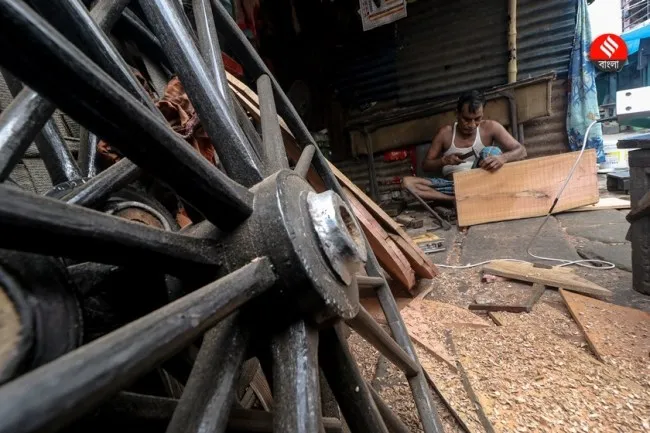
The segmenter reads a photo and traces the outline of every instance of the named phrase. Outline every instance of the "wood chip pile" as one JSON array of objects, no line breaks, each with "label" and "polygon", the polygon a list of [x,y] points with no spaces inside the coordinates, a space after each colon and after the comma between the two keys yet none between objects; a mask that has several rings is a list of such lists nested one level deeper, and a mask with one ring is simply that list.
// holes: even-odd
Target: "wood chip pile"
[{"label": "wood chip pile", "polygon": [[[529,313],[467,311],[467,297],[459,296],[456,304],[419,299],[401,302],[401,313],[407,325],[423,368],[431,380],[432,389],[446,432],[650,432],[650,313],[615,305],[599,299],[546,286],[545,292]],[[362,365],[374,363],[374,367],[364,367],[366,377],[414,432],[421,431],[412,399],[404,376],[358,336],[351,338],[351,347]],[[511,282],[518,302],[526,297],[526,288],[532,292],[532,286],[522,286],[511,279],[498,286]],[[455,302],[445,293],[444,301]],[[507,304],[505,295],[499,302]],[[469,396],[473,394],[478,398],[476,402]],[[467,379],[465,385],[462,380],[464,373]]]}]

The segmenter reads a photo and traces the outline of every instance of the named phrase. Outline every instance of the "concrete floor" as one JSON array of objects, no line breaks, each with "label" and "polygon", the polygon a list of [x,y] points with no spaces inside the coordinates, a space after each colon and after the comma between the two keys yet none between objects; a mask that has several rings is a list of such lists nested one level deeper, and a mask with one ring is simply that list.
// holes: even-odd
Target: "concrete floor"
[{"label": "concrete floor", "polygon": [[[625,238],[630,224],[625,219],[628,210],[606,210],[602,211],[576,212],[560,214],[550,217],[540,234],[533,244],[531,250],[534,255],[569,260],[578,260],[583,258],[598,259],[608,261],[616,265],[616,269],[609,270],[593,269],[575,266],[576,273],[613,291],[614,295],[611,301],[618,304],[650,311],[650,296],[642,295],[632,289],[631,259],[631,245]],[[539,227],[544,218],[526,219],[493,223],[474,226],[460,232],[455,226],[449,231],[439,230],[435,232],[446,241],[447,251],[428,255],[435,264],[460,265],[474,264],[493,259],[510,258],[550,264],[554,262],[534,258],[528,254],[527,249],[532,237]],[[445,277],[470,282],[480,278],[480,267],[469,269],[444,269]],[[415,209],[408,214],[426,219],[423,229],[409,230],[414,236],[433,226],[433,221],[423,210]],[[601,197],[611,195],[601,190]],[[475,291],[468,290],[468,296]]]}]

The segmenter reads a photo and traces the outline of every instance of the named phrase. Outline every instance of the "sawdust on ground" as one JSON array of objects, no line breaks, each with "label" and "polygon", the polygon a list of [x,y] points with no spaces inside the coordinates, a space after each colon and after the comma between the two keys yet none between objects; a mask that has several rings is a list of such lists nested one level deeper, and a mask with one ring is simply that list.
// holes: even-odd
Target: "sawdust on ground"
[{"label": "sawdust on ground", "polygon": [[557,290],[547,289],[542,297],[535,305],[530,313],[519,313],[497,312],[492,313],[499,321],[504,326],[528,326],[532,328],[537,328],[551,332],[557,336],[589,352],[588,346],[583,334],[575,322],[570,315]]},{"label": "sawdust on ground", "polygon": [[602,364],[590,355],[543,329],[523,325],[496,327],[477,330],[457,329],[452,332],[461,361],[468,372],[472,386],[480,397],[489,418],[498,432],[650,432],[650,388],[647,381],[640,383],[630,379],[615,367]]},{"label": "sawdust on ground", "polygon": [[[364,378],[369,382],[373,382],[379,394],[392,410],[409,428],[414,433],[423,432],[409,385],[404,374],[389,362],[384,363],[385,367],[379,377],[375,378],[380,353],[353,330],[348,341],[351,351],[357,362]],[[460,433],[464,431],[444,405],[442,401],[432,392],[434,403],[446,433]]]},{"label": "sawdust on ground", "polygon": [[21,334],[21,325],[20,318],[12,303],[1,287],[0,290],[0,369],[15,356],[15,350]]},{"label": "sawdust on ground", "polygon": [[[444,398],[452,407],[463,421],[471,433],[485,432],[480,422],[474,405],[466,393],[458,373],[453,371],[445,364],[437,360],[426,350],[416,344],[416,351],[423,368],[429,375]],[[460,431],[463,431],[459,425]]]}]

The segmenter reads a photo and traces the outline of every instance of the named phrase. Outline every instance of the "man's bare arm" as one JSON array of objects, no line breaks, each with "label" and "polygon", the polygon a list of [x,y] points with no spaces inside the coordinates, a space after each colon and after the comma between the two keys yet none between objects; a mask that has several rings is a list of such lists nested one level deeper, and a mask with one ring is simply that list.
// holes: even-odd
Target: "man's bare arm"
[{"label": "man's bare arm", "polygon": [[521,160],[526,158],[527,154],[525,147],[514,138],[502,125],[497,122],[493,122],[494,129],[493,130],[493,139],[499,143],[504,151],[503,155],[506,160],[505,162],[511,162]]},{"label": "man's bare arm", "polygon": [[504,152],[498,156],[492,156],[487,158],[481,163],[481,167],[489,171],[494,171],[499,169],[506,163],[521,160],[526,158],[527,154],[525,147],[514,138],[502,125],[497,122],[490,122],[491,124],[492,136],[493,140],[499,143],[501,148]]},{"label": "man's bare arm", "polygon": [[440,129],[434,138],[431,146],[428,151],[426,156],[422,163],[422,170],[429,172],[441,172],[444,165],[456,165],[462,162],[457,155],[448,155],[444,157],[441,156],[443,152],[444,148],[445,134],[449,132],[450,127],[448,126]]}]

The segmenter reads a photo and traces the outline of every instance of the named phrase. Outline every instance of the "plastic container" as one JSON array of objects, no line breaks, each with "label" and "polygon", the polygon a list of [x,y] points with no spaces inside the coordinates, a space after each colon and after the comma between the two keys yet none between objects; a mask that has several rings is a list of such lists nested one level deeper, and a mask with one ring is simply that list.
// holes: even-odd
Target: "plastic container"
[{"label": "plastic container", "polygon": [[605,143],[603,149],[605,153],[606,158],[605,162],[601,164],[600,168],[605,170],[609,170],[629,168],[628,157],[628,153],[630,149],[618,149],[615,144],[611,144]]}]

